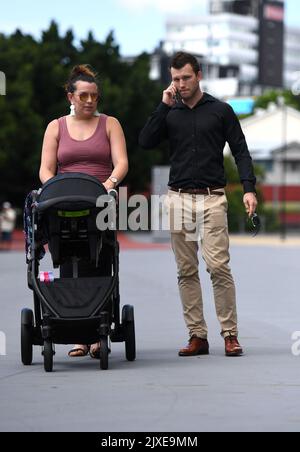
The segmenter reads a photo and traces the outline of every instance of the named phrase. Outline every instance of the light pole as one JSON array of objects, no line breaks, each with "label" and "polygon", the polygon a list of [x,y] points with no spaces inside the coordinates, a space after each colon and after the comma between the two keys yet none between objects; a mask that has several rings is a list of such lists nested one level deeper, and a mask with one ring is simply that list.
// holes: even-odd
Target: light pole
[{"label": "light pole", "polygon": [[284,240],[286,239],[287,231],[286,204],[287,198],[286,200],[287,190],[286,191],[287,183],[287,154],[286,156],[287,148],[287,107],[285,103],[285,99],[282,96],[278,98],[278,103],[281,107],[282,117],[282,147],[281,170],[281,197],[280,220],[281,218],[280,231],[281,239]]},{"label": "light pole", "polygon": [[0,95],[5,96],[6,94],[6,77],[4,72],[0,71]]}]

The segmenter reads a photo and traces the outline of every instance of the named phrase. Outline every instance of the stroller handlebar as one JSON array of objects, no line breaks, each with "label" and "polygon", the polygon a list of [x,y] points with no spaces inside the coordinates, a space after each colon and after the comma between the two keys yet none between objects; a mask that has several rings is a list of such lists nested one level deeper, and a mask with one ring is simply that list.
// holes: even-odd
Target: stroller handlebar
[{"label": "stroller handlebar", "polygon": [[117,190],[113,189],[112,189],[108,191],[108,195],[112,197],[113,198],[115,199],[113,200],[118,200],[118,194]]}]

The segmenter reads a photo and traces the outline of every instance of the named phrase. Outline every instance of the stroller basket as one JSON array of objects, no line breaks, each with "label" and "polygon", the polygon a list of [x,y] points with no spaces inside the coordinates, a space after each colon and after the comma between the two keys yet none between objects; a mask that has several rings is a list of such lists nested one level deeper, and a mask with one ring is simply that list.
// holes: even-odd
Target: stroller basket
[{"label": "stroller basket", "polygon": [[[85,278],[71,279],[73,278],[57,279],[51,283],[40,283],[40,288],[44,296],[47,300],[53,310],[58,314],[60,318],[80,318],[95,316],[99,311],[99,306],[101,306],[101,301],[104,300],[111,284],[111,277],[100,277],[98,278]],[[47,309],[44,310],[45,314],[47,313]]]}]

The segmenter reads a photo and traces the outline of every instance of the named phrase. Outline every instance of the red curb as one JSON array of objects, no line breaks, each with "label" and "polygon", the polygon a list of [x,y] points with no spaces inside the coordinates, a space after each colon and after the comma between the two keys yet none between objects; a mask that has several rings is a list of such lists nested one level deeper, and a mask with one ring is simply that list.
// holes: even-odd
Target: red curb
[{"label": "red curb", "polygon": [[[170,245],[165,243],[161,244],[157,243],[144,243],[135,241],[126,234],[122,233],[118,233],[118,240],[120,244],[120,248],[123,250],[170,250]],[[9,251],[25,251],[24,239],[24,235],[22,231],[16,230],[13,234],[13,240]],[[3,249],[0,243],[0,250]]]},{"label": "red curb", "polygon": [[156,249],[161,250],[166,250],[170,249],[170,245],[165,243],[161,244],[157,243],[144,243],[135,241],[129,238],[126,234],[118,233],[118,240],[120,244],[121,249],[134,249],[139,250],[137,249],[146,250],[152,250]]}]

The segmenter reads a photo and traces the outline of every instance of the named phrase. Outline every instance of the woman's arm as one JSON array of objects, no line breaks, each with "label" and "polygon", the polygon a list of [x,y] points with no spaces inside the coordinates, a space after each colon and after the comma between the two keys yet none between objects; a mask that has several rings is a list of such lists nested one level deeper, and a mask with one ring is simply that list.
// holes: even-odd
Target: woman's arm
[{"label": "woman's arm", "polygon": [[57,154],[58,146],[59,128],[59,124],[57,119],[48,124],[44,137],[42,152],[40,170],[39,175],[40,179],[43,184],[56,175],[57,169]]},{"label": "woman's arm", "polygon": [[[118,179],[119,183],[124,179],[128,172],[128,158],[127,154],[126,143],[124,133],[121,126],[119,122],[116,118],[109,117],[107,121],[107,134],[110,142],[112,159],[114,168],[111,177]],[[115,188],[115,184],[109,179],[103,184],[107,190]]]}]

